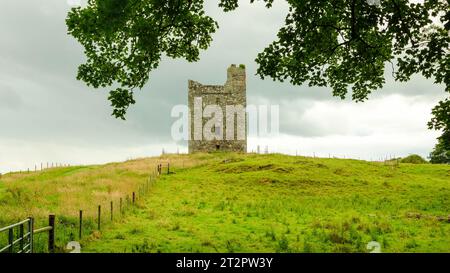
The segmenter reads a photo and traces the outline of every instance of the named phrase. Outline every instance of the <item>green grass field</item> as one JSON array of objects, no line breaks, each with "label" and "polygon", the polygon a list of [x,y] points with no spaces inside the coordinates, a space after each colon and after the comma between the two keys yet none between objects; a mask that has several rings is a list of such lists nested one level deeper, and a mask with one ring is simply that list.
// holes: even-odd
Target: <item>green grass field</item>
[{"label": "green grass field", "polygon": [[[122,218],[109,225],[100,232],[95,232],[81,241],[83,252],[369,252],[366,248],[368,241],[380,242],[382,252],[450,252],[450,165],[412,164],[386,165],[382,163],[353,160],[308,158],[280,155],[257,155],[219,154],[168,156],[162,160],[173,162],[172,173],[163,175],[155,182],[146,196]],[[52,205],[51,209],[56,210],[61,206],[60,212],[63,216],[68,207],[74,209],[77,198],[83,198],[85,203],[102,195],[86,197],[84,187],[90,188],[93,182],[100,190],[104,187],[98,173],[105,175],[110,187],[103,192],[126,192],[139,183],[160,159],[152,158],[92,167],[82,171],[84,179],[73,180],[70,173],[63,177],[7,178],[3,177],[0,183],[0,222],[5,223],[5,218],[12,219],[15,212],[22,213],[22,207],[10,195],[11,188],[22,187],[22,192],[31,189],[37,192],[42,185],[58,184],[64,178],[66,188],[80,193],[70,201],[72,205],[60,203],[62,199],[55,192],[51,197],[43,195],[40,201],[30,202],[29,207]],[[125,179],[116,178],[120,169]]]},{"label": "green grass field", "polygon": [[[155,167],[162,158],[145,158],[147,159],[132,160],[120,163],[112,163],[103,165],[62,167],[46,169],[42,171],[26,173],[9,173],[0,177],[0,227],[6,226],[31,216],[35,218],[36,228],[48,225],[48,215],[52,213],[56,214],[57,224],[56,241],[60,251],[68,241],[78,239],[79,211],[83,209],[83,233],[87,235],[95,231],[97,224],[97,206],[101,205],[103,209],[101,216],[103,224],[108,225],[110,221],[109,210],[110,202],[114,201],[115,211],[115,218],[119,219],[118,205],[121,197],[125,203],[126,198],[130,198],[133,191],[138,192],[139,187],[145,184],[150,174],[155,171]],[[46,241],[46,234],[40,234],[35,241],[37,251],[45,251]],[[187,167],[195,163],[195,159],[184,162],[182,157],[170,159],[173,164],[185,165]],[[7,233],[0,233],[0,246],[5,246],[7,242]]]}]

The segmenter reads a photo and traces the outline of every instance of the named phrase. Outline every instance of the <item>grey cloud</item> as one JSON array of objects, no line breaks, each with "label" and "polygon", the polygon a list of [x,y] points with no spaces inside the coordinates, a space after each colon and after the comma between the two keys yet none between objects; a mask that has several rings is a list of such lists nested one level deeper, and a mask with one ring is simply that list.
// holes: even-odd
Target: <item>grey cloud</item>
[{"label": "grey cloud", "polygon": [[83,60],[81,48],[76,42],[68,36],[65,21],[66,14],[69,8],[65,1],[58,1],[54,0],[48,1],[7,0],[2,2],[2,6],[0,20],[0,33],[2,33],[2,43],[0,43],[0,49],[2,52],[1,59],[17,66],[26,67],[36,72],[26,76],[32,77],[35,73],[40,75],[47,74],[55,76],[69,78],[73,77],[74,66],[70,64],[80,64]]},{"label": "grey cloud", "polygon": [[[0,12],[0,32],[2,36],[0,46],[0,142],[10,139],[25,143],[53,143],[92,151],[140,146],[171,142],[170,129],[174,119],[169,116],[174,105],[187,103],[187,80],[191,79],[207,84],[223,84],[226,79],[226,69],[231,63],[246,64],[248,103],[255,104],[264,101],[273,104],[280,104],[281,132],[292,135],[313,137],[348,133],[348,128],[323,127],[303,116],[315,101],[332,102],[340,100],[332,97],[330,88],[310,88],[306,86],[293,86],[287,82],[283,83],[275,82],[270,79],[262,80],[256,75],[257,65],[254,60],[259,53],[276,38],[277,31],[283,25],[287,9],[287,2],[276,2],[273,8],[267,10],[262,3],[250,4],[245,0],[236,11],[224,13],[217,6],[217,1],[205,1],[207,12],[217,20],[220,26],[209,49],[202,52],[200,61],[195,63],[163,57],[157,70],[151,72],[149,82],[142,90],[136,91],[137,103],[130,108],[125,122],[111,117],[111,108],[107,100],[108,90],[95,90],[76,80],[77,66],[85,61],[83,50],[77,42],[66,33],[65,19],[69,7],[65,1],[55,0],[36,1],[24,0],[2,0]],[[384,89],[371,94],[372,99],[395,94],[436,102],[443,92],[441,86],[433,85],[431,80],[426,80],[421,77],[415,77],[410,83],[395,83],[389,79]],[[293,100],[302,101],[292,109],[282,106]],[[372,132],[353,130],[351,134],[364,135]]]},{"label": "grey cloud", "polygon": [[0,83],[0,109],[4,109],[13,110],[20,108],[23,104],[23,101],[20,95],[16,92],[10,87],[6,85],[4,85]]}]

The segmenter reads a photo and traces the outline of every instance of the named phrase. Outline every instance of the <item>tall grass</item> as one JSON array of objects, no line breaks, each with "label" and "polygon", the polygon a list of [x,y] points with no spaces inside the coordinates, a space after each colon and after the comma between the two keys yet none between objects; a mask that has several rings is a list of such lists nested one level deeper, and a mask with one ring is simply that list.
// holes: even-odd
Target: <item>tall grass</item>
[{"label": "tall grass", "polygon": [[[3,175],[0,179],[0,227],[9,225],[31,216],[35,218],[35,227],[37,228],[48,225],[48,215],[52,213],[56,214],[56,233],[57,251],[63,251],[65,243],[74,240],[79,240],[79,211],[83,209],[83,224],[82,235],[88,238],[98,236],[97,226],[98,216],[98,205],[102,206],[101,220],[102,224],[111,224],[110,202],[113,201],[113,219],[120,222],[121,216],[119,205],[122,197],[123,208],[130,207],[132,192],[136,192],[140,201],[142,189],[151,174],[155,173],[157,164],[170,162],[170,164],[188,167],[194,165],[197,161],[189,160],[182,156],[169,156],[131,160],[120,163],[112,163],[104,165],[63,167],[48,169],[43,171],[27,173],[14,173]],[[47,233],[35,235],[35,251],[40,252],[47,252]],[[7,233],[2,233],[0,237],[0,246],[7,244]],[[18,235],[18,229],[14,232]]]},{"label": "tall grass", "polygon": [[383,252],[450,252],[450,166],[425,164],[401,164],[392,165],[354,160],[310,158],[278,155],[246,155],[217,153],[208,155],[192,155],[191,159],[202,160],[203,164],[187,169],[174,169],[174,173],[158,180],[142,207],[127,216],[123,223],[115,225],[102,233],[99,239],[84,243],[84,251],[92,252],[368,252],[367,245],[370,241],[380,242]]},{"label": "tall grass", "polygon": [[[167,155],[163,157],[141,159],[103,165],[59,168],[28,174],[7,174],[0,179],[0,226],[8,225],[31,215],[37,220],[37,227],[46,225],[48,214],[55,213],[57,217],[56,235],[60,252],[69,240],[78,240],[78,212],[83,209],[85,230],[82,241],[83,251],[94,252],[367,252],[367,242],[379,241],[383,252],[450,252],[450,166],[426,164],[388,164],[354,160],[328,159],[272,155],[214,153],[189,155]],[[128,196],[139,188],[158,163],[171,161],[171,174],[160,177],[144,198],[139,198],[138,204],[127,211],[124,217],[116,217],[112,224],[109,219],[108,210],[110,200],[118,205],[118,198]],[[101,204],[104,227],[98,232],[96,225],[97,207]],[[38,246],[39,251],[45,251],[46,235],[42,234]]]}]

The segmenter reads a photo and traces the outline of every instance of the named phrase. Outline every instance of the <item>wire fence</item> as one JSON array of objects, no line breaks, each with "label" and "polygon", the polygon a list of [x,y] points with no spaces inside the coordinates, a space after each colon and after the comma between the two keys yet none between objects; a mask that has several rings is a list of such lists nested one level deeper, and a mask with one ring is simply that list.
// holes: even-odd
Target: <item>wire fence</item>
[{"label": "wire fence", "polygon": [[[79,241],[91,237],[96,237],[101,230],[122,219],[136,208],[138,204],[149,192],[152,187],[156,182],[159,176],[171,173],[171,166],[170,162],[158,163],[155,168],[151,172],[144,182],[140,183],[134,191],[112,199],[107,202],[89,204],[89,207],[75,211],[71,214],[60,215],[56,215],[55,222],[52,232],[34,232],[32,237],[32,252],[37,253],[60,252],[67,252],[66,243],[73,241]],[[21,232],[18,225],[9,230],[5,229],[6,232],[0,232],[0,249],[4,248],[9,245],[11,240],[16,241],[20,239]],[[34,226],[41,226],[45,223],[45,219],[36,219]],[[21,252],[17,249],[13,248],[5,248],[11,252]],[[49,237],[54,235],[54,238]]]}]

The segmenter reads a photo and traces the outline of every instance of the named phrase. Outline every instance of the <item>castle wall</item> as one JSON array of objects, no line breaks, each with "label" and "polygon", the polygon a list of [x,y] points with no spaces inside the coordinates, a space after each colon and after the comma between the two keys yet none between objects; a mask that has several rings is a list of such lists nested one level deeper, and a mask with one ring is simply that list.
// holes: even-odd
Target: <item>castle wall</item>
[{"label": "castle wall", "polygon": [[[234,106],[239,105],[245,109],[246,105],[246,80],[245,67],[232,65],[227,70],[227,82],[223,85],[206,85],[190,80],[188,82],[188,103],[190,114],[190,128],[189,153],[198,152],[225,151],[246,152],[247,148],[247,120],[244,111],[244,116],[243,120],[239,120],[235,114],[234,119],[234,135],[233,140],[227,140],[226,137],[227,124],[226,119],[226,106],[230,105]],[[199,133],[211,118],[202,117],[201,123],[194,122],[194,110],[195,98],[202,98],[202,104],[201,111],[203,111],[207,105],[217,105],[222,109],[223,115],[223,123],[217,128],[223,132],[223,140],[213,139],[215,140],[205,140],[204,134],[201,135],[202,140],[194,140],[199,137]],[[238,134],[239,130],[244,133],[243,138],[238,140]]]}]

